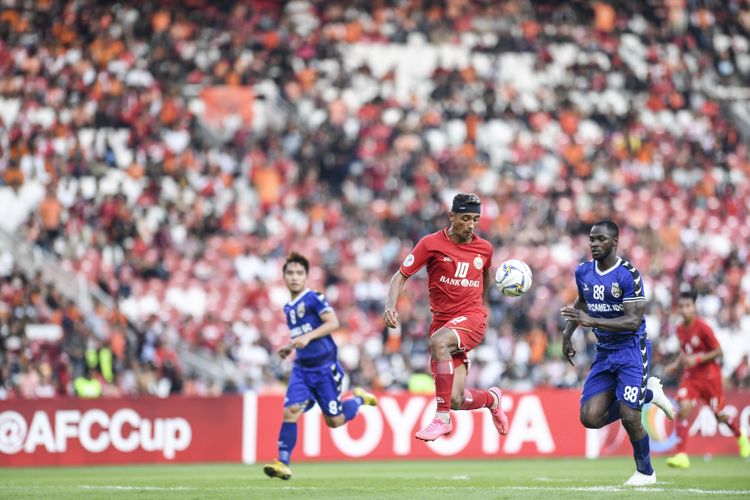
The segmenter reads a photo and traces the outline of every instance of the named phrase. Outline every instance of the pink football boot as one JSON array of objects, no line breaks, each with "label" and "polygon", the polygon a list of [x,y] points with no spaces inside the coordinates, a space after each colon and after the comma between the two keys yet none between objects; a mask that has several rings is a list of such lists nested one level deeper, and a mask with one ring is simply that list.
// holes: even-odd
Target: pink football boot
[{"label": "pink football boot", "polygon": [[496,396],[498,403],[496,408],[488,408],[492,416],[494,424],[497,430],[502,435],[508,434],[509,426],[507,417],[502,410],[502,392],[498,387],[493,387],[488,390]]},{"label": "pink football boot", "polygon": [[450,422],[448,423],[443,422],[439,417],[435,417],[429,425],[416,433],[415,438],[425,441],[433,441],[440,437],[450,434],[452,430],[452,426]]}]

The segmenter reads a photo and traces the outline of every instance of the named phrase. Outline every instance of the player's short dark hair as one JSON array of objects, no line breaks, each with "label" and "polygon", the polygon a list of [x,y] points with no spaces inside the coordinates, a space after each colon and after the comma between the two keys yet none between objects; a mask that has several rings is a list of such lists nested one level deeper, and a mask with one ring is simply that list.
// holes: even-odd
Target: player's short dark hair
[{"label": "player's short dark hair", "polygon": [[592,227],[601,226],[605,227],[612,237],[619,237],[619,226],[613,221],[608,219],[604,219],[598,221],[594,223]]},{"label": "player's short dark hair", "polygon": [[287,268],[290,263],[297,263],[303,266],[306,274],[309,273],[309,262],[307,258],[300,254],[296,252],[292,252],[287,258],[283,266],[282,271],[285,272]]},{"label": "player's short dark hair", "polygon": [[455,213],[480,213],[481,209],[481,201],[478,195],[471,193],[458,193],[453,197],[451,211]]},{"label": "player's short dark hair", "polygon": [[680,291],[679,295],[679,299],[690,299],[693,304],[696,300],[696,295],[694,291],[690,289],[685,289]]}]

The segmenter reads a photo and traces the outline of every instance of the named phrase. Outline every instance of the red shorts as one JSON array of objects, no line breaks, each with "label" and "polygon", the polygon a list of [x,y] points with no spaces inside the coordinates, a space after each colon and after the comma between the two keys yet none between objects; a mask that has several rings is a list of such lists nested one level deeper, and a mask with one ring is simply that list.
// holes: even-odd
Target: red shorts
[{"label": "red shorts", "polygon": [[[484,337],[486,328],[486,315],[481,313],[472,313],[466,315],[458,316],[447,321],[433,321],[430,326],[429,334],[431,336],[441,328],[446,327],[450,329],[456,333],[458,344],[460,350],[452,355],[454,368],[459,366],[465,364],[468,372],[470,365],[470,361],[467,356],[467,352],[479,345]],[[434,362],[431,358],[431,369],[434,376],[435,373],[434,366]]]},{"label": "red shorts", "polygon": [[722,379],[718,377],[713,377],[709,378],[691,378],[682,380],[677,392],[677,400],[690,400],[694,402],[701,400],[708,404],[714,412],[720,412],[723,408],[725,403],[723,390]]}]

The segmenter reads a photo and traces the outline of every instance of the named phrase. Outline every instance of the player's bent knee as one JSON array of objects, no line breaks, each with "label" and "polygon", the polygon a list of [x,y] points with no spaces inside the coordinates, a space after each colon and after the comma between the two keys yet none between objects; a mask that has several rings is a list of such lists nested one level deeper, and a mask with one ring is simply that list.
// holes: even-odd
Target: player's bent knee
[{"label": "player's bent knee", "polygon": [[585,408],[581,408],[579,419],[581,423],[585,428],[594,429],[598,429],[604,426],[606,422],[598,415],[584,407]]},{"label": "player's bent knee", "polygon": [[429,345],[431,353],[434,356],[444,353],[448,353],[449,351],[447,344],[443,339],[437,336],[433,336],[433,337],[430,341]]},{"label": "player's bent knee", "polygon": [[296,422],[302,414],[304,409],[304,405],[292,405],[284,408],[283,415],[283,420],[286,422]]},{"label": "player's bent knee", "polygon": [[580,417],[580,421],[582,425],[586,428],[591,429],[597,429],[602,428],[604,424],[601,420],[597,418],[593,418],[587,415],[582,414]]},{"label": "player's bent knee", "polygon": [[429,345],[430,351],[434,359],[443,359],[450,356],[455,339],[452,332],[449,330],[443,330],[441,329],[430,338]]}]

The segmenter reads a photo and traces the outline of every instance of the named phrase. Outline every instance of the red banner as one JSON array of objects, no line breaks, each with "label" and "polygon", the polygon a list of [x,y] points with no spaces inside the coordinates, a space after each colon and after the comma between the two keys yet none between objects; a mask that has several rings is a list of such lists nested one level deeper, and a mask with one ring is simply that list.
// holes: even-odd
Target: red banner
[{"label": "red banner", "polygon": [[0,466],[59,465],[121,463],[215,461],[241,461],[242,398],[238,397],[200,398],[175,397],[167,399],[99,399],[17,400],[0,402]]},{"label": "red banner", "polygon": [[[330,430],[325,424],[317,407],[306,413],[300,420],[298,439],[293,457],[295,461],[314,460],[348,460],[354,458],[378,459],[407,458],[425,459],[438,458],[458,458],[554,456],[583,456],[585,449],[585,433],[578,420],[578,393],[573,391],[539,390],[535,392],[506,394],[503,399],[504,410],[509,417],[510,427],[508,436],[500,437],[487,410],[452,412],[454,429],[451,435],[431,443],[416,440],[413,434],[433,418],[435,408],[434,397],[410,395],[405,393],[380,395],[378,407],[362,407],[358,416],[345,426]],[[280,427],[283,398],[279,396],[260,396],[258,405],[265,410],[258,414],[258,428],[263,430],[257,437],[257,461],[264,461],[274,459],[277,453],[277,432],[273,432]]]},{"label": "red banner", "polygon": [[[454,431],[449,437],[425,444],[412,436],[433,417],[435,406],[433,397],[399,394],[381,395],[379,407],[362,407],[360,415],[345,426],[329,430],[316,406],[299,420],[299,433],[293,461],[414,458],[418,459],[565,456],[592,458],[611,455],[630,456],[632,451],[626,432],[619,422],[598,430],[587,430],[578,422],[580,391],[547,389],[528,392],[504,392],[504,410],[509,418],[510,428],[507,436],[499,437],[486,410],[452,412]],[[693,454],[737,454],[736,441],[726,426],[718,425],[709,407],[703,406],[694,410],[690,418],[690,435],[687,451]],[[277,456],[277,434],[281,421],[283,396],[260,396],[257,403],[264,411],[258,413],[257,461],[271,460]],[[643,423],[651,437],[651,446],[654,454],[673,454],[677,440],[672,424],[661,411],[648,404],[643,411]],[[750,429],[750,392],[729,392],[727,396],[726,412],[738,415],[741,428]]]},{"label": "red banner", "polygon": [[[243,395],[216,398],[120,399],[81,400],[77,399],[0,401],[0,466],[59,465],[120,463],[220,461],[253,463],[276,459],[278,432],[281,424],[283,395]],[[600,430],[585,430],[578,420],[579,390],[548,390],[504,393],[503,403],[510,425],[508,436],[498,436],[488,411],[453,412],[454,433],[431,443],[418,442],[412,435],[434,415],[434,397],[401,393],[380,394],[378,407],[362,407],[359,415],[345,426],[335,429],[326,427],[319,409],[315,407],[300,418],[298,438],[293,461],[414,458],[418,459],[562,456],[591,457],[633,454],[627,436],[619,423]],[[718,426],[709,408],[704,406],[695,410],[689,419],[690,439],[687,450],[691,454],[736,454],[736,443],[726,426]],[[650,434],[653,453],[674,453],[676,438],[672,425],[659,410],[646,406],[642,421]],[[750,428],[750,392],[729,392],[727,396],[727,412],[738,416],[741,427]]]}]

